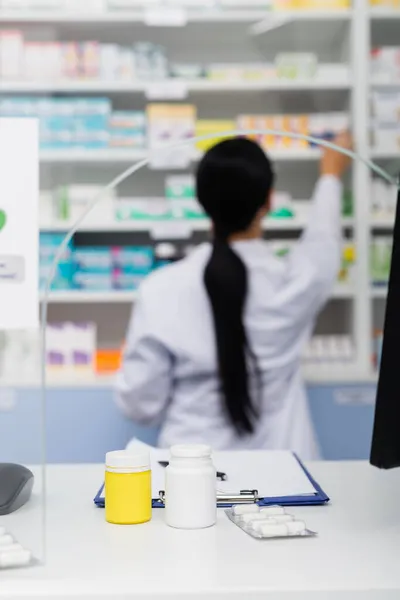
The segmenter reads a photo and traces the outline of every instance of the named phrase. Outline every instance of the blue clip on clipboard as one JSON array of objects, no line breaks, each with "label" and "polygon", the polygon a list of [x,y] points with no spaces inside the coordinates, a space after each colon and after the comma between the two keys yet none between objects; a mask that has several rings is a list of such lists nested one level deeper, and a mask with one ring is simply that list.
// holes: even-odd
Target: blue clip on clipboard
[{"label": "blue clip on clipboard", "polygon": [[[259,499],[258,504],[261,506],[275,505],[290,506],[312,506],[323,505],[329,502],[329,498],[307,469],[299,458],[294,454],[300,466],[311,483],[315,490],[315,494],[308,495],[276,497],[270,498],[266,497]],[[94,498],[94,504],[99,508],[105,508],[104,484],[103,484]],[[164,508],[164,504],[158,499],[153,499],[152,504],[154,508]],[[223,505],[226,509],[233,504],[224,504]]]}]

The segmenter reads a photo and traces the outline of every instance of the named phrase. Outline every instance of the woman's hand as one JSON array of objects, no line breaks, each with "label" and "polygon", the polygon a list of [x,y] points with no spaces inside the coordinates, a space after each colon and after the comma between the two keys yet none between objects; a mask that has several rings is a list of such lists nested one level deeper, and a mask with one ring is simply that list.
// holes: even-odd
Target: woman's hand
[{"label": "woman's hand", "polygon": [[[346,155],[330,148],[324,148],[321,164],[321,175],[331,175],[340,178],[347,171],[352,159]],[[353,147],[353,142],[351,134],[349,132],[345,132],[339,135],[332,141],[338,146],[347,150],[351,150]]]}]

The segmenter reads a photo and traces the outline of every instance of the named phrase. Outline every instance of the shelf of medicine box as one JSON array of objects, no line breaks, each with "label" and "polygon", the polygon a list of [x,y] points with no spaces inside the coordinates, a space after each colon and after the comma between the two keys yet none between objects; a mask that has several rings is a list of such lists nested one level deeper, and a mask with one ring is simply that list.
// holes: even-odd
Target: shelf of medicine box
[{"label": "shelf of medicine box", "polygon": [[[90,303],[97,304],[102,303],[117,304],[134,302],[137,296],[137,292],[133,291],[95,291],[68,290],[64,291],[51,291],[49,299],[49,303],[56,304],[68,304],[72,303],[79,304],[86,304]],[[337,284],[333,291],[331,298],[333,300],[342,300],[353,299],[355,295],[355,291],[353,287],[343,284]],[[40,298],[42,302],[44,299],[44,293],[41,291]]]},{"label": "shelf of medicine box", "polygon": [[[314,78],[295,79],[291,80],[282,78],[254,81],[216,81],[206,78],[195,80],[169,79],[165,80],[144,82],[92,81],[73,81],[69,80],[48,82],[23,81],[11,82],[1,81],[1,89],[2,93],[79,93],[137,93],[146,94],[157,93],[157,100],[162,99],[162,86],[171,85],[171,90],[164,91],[166,99],[171,99],[172,87],[175,83],[183,99],[190,92],[208,93],[252,92],[274,91],[343,90],[349,89],[352,84],[349,76],[336,79],[328,76],[319,76]],[[160,90],[155,91],[158,85]]]},{"label": "shelf of medicine box", "polygon": [[[197,232],[206,232],[210,231],[210,223],[208,219],[189,220],[189,219],[161,221],[154,220],[150,221],[144,220],[117,221],[110,223],[95,223],[83,224],[79,226],[78,232],[145,232],[150,231],[156,226],[158,231],[163,224],[184,224],[188,226],[188,231]],[[267,218],[263,224],[263,228],[268,231],[298,231],[304,228],[308,222],[306,218]],[[45,232],[67,232],[74,226],[74,222],[56,222],[48,223],[42,222],[40,225],[40,231]],[[343,228],[350,228],[354,226],[354,220],[349,217],[342,217],[342,224]]]},{"label": "shelf of medicine box", "polygon": [[[72,163],[101,164],[108,163],[112,164],[127,163],[133,163],[148,158],[148,151],[143,149],[133,150],[115,150],[107,148],[108,149],[90,150],[79,149],[63,150],[46,150],[40,152],[40,162],[50,164],[59,163]],[[276,161],[316,161],[320,159],[321,155],[321,150],[314,148],[303,149],[269,150],[268,153],[269,157]],[[193,161],[199,160],[203,154],[197,151],[193,151],[192,158]],[[170,166],[165,168],[170,170]]]},{"label": "shelf of medicine box", "polygon": [[[353,11],[349,9],[325,10],[308,10],[304,11],[296,10],[278,11],[251,9],[246,8],[243,2],[243,8],[217,10],[219,9],[189,9],[185,10],[188,23],[193,22],[214,23],[229,23],[234,22],[252,23],[270,18],[271,19],[284,17],[292,21],[346,21],[352,18]],[[0,23],[25,23],[29,24],[36,23],[66,24],[79,23],[87,23],[96,24],[100,23],[129,25],[136,23],[143,24],[146,16],[146,10],[116,10],[85,12],[76,10],[70,12],[53,10],[27,10],[21,9],[9,10],[3,9],[0,18]]]}]

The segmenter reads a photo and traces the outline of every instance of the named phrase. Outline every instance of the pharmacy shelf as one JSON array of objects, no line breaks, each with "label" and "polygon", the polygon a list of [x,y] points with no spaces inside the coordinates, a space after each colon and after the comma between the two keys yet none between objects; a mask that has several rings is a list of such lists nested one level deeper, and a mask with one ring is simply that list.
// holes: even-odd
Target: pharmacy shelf
[{"label": "pharmacy shelf", "polygon": [[355,296],[355,288],[349,285],[342,284],[338,284],[334,289],[332,294],[331,299],[336,300],[334,299],[343,300],[353,300]]},{"label": "pharmacy shelf", "polygon": [[377,287],[373,287],[371,290],[371,294],[372,298],[377,299],[386,299],[388,291],[388,290],[387,286],[381,286]]},{"label": "pharmacy shelf", "polygon": [[[118,221],[110,223],[83,223],[79,228],[79,232],[101,232],[105,233],[114,232],[151,232],[154,228],[158,231],[163,224],[168,232],[168,226],[181,225],[187,226],[188,231],[195,232],[206,232],[210,231],[210,222],[206,219],[200,219],[198,220],[153,221],[140,220],[122,221]],[[307,219],[295,218],[290,218],[278,219],[270,218],[264,222],[263,228],[267,231],[298,231],[304,228],[308,223]],[[67,232],[74,226],[73,222],[43,223],[40,226],[40,231],[45,232]],[[350,228],[354,226],[354,219],[350,218],[342,218],[342,224],[343,228]]]},{"label": "pharmacy shelf", "polygon": [[[116,376],[115,374],[103,375],[92,373],[88,373],[84,375],[73,371],[69,373],[61,374],[55,374],[50,371],[46,375],[46,386],[53,388],[113,388],[115,383]],[[40,384],[40,381],[36,381],[36,385],[31,383],[31,387],[35,387]]]},{"label": "pharmacy shelf", "polygon": [[[102,164],[106,163],[111,164],[115,164],[134,163],[147,158],[148,154],[147,150],[113,150],[109,149],[89,150],[60,150],[50,151],[41,151],[40,156],[41,162],[50,164],[61,163],[69,163]],[[276,161],[315,161],[320,159],[321,155],[321,150],[311,148],[309,149],[298,149],[276,150],[268,151],[269,157]],[[201,157],[201,153],[193,153],[193,161]],[[166,166],[165,169],[169,169],[173,167]]]},{"label": "pharmacy shelf", "polygon": [[[320,68],[317,78],[309,81],[230,82],[200,81],[177,82],[183,89],[181,99],[192,93],[191,101],[200,102],[200,95],[214,94],[215,112],[220,117],[238,114],[237,104],[244,104],[247,111],[261,114],[267,91],[274,90],[269,112],[282,108],[286,112],[304,105],[305,112],[343,109],[343,104],[352,108],[352,126],[356,147],[366,149],[364,153],[381,163],[400,160],[400,151],[369,150],[370,115],[368,101],[370,90],[380,82],[371,81],[368,60],[370,49],[370,24],[376,21],[374,28],[384,31],[385,21],[400,19],[400,11],[369,10],[369,0],[353,0],[354,10],[285,11],[273,12],[263,9],[246,9],[247,1],[243,0],[243,6],[222,11],[203,8],[191,10],[175,11],[176,22],[167,24],[170,14],[165,16],[164,28],[150,26],[149,12],[141,9],[89,13],[83,0],[82,9],[86,13],[51,10],[4,10],[0,12],[0,29],[6,24],[18,29],[25,25],[37,29],[36,24],[51,23],[52,39],[71,39],[71,32],[81,28],[78,39],[98,39],[105,42],[125,41],[134,32],[166,46],[172,44],[177,61],[194,56],[183,46],[191,43],[194,35],[204,31],[205,57],[199,56],[199,60],[227,62],[226,46],[220,42],[235,23],[243,35],[244,57],[254,55],[254,36],[258,35],[269,57],[276,51],[291,50],[316,51],[321,60],[336,62],[347,57],[351,76],[345,78],[342,70],[335,70],[329,78]],[[351,286],[337,285],[331,297],[341,302],[346,313],[352,313],[349,329],[353,334],[356,351],[354,363],[343,365],[311,365],[304,369],[305,379],[311,384],[370,383],[376,382],[376,374],[371,373],[370,332],[374,330],[371,297],[386,297],[385,288],[372,289],[369,282],[368,261],[371,232],[374,227],[390,227],[389,222],[376,224],[369,213],[370,175],[359,161],[354,163],[352,171],[356,219],[343,221],[347,227],[355,226],[352,233],[360,261],[357,270],[357,283]],[[98,183],[96,173],[106,169],[108,178],[112,169],[120,173],[132,164],[147,158],[148,151],[123,149],[85,150],[41,151],[44,181],[51,174],[51,187],[67,177],[69,181]],[[32,95],[41,93],[113,95],[118,106],[125,107],[130,95],[138,101],[154,98],[150,83],[92,82],[59,81],[51,85],[47,82],[1,82],[0,92]],[[288,149],[268,152],[272,160],[279,162],[277,168],[280,177],[287,173],[291,186],[299,171],[299,190],[308,190],[308,182],[317,172],[317,163],[322,153],[317,149]],[[91,292],[52,292],[50,301],[62,305],[56,314],[81,314],[80,302],[86,304],[86,308],[101,313],[107,303],[120,303],[125,309],[136,298],[133,292],[92,293]],[[77,378],[73,375],[59,380],[50,377],[49,386],[60,387],[70,385],[104,387],[112,386],[113,377],[97,377]],[[145,226],[148,231],[153,224],[115,223],[111,225],[89,222],[81,231],[134,231]],[[288,238],[287,230],[299,231],[304,225],[306,215],[299,212],[299,218],[288,221],[270,221],[266,227],[284,232],[273,237]],[[161,82],[154,82],[160,99],[173,100],[171,91],[163,90]],[[43,223],[43,231],[65,231],[66,225]],[[196,230],[208,231],[208,223],[195,223]],[[201,155],[188,147],[193,163]],[[223,115],[218,105],[223,106],[226,100],[227,115]],[[146,172],[143,176],[143,189],[150,176]],[[192,29],[185,32],[181,30],[187,23]],[[64,175],[66,164],[72,170]],[[336,318],[332,313],[332,328]],[[121,316],[120,328],[125,327]],[[115,314],[126,312],[118,309]],[[87,35],[92,30],[93,37]]]},{"label": "pharmacy shelf", "polygon": [[[72,24],[88,23],[97,24],[105,23],[116,24],[126,24],[143,23],[148,19],[149,13],[143,10],[126,10],[104,11],[81,12],[77,11],[72,12],[52,10],[48,11],[40,10],[22,11],[24,10],[10,10],[1,12],[0,19],[0,23],[4,22],[21,23],[33,23]],[[196,10],[184,11],[184,19],[180,19],[181,25],[185,25],[185,19],[189,22],[237,22],[250,23],[260,20],[265,19],[269,11],[261,10],[242,10]]]},{"label": "pharmacy shelf", "polygon": [[378,88],[399,88],[400,86],[400,80],[390,80],[390,77],[375,77],[370,80],[370,83],[371,87]]},{"label": "pharmacy shelf", "polygon": [[[343,21],[350,20],[352,16],[352,11],[346,9],[336,10],[279,11],[238,9],[234,10],[226,9],[227,10],[210,9],[193,10],[182,11],[185,17],[176,21],[183,25],[187,22],[214,23],[230,23],[234,22],[243,23],[251,23],[268,19],[284,19],[290,21]],[[82,12],[78,11],[68,12],[54,10],[50,11],[38,10],[3,10],[0,15],[0,23],[23,23],[29,24],[33,23],[72,24],[88,23],[97,24],[105,23],[110,24],[122,24],[127,25],[137,23],[145,23],[149,17],[148,11],[140,10],[126,10]],[[171,27],[171,19],[165,18],[165,26]],[[162,15],[158,20],[162,22]]]},{"label": "pharmacy shelf", "polygon": [[[307,384],[312,385],[347,384],[376,384],[378,380],[378,374],[373,371],[362,372],[353,365],[333,364],[320,363],[306,365],[303,369],[303,376]],[[46,387],[52,389],[61,389],[66,388],[70,389],[103,388],[114,388],[116,376],[115,374],[103,375],[92,373],[88,373],[84,374],[77,371],[67,371],[64,373],[59,372],[55,373],[49,370],[46,375]],[[27,379],[11,380],[0,380],[0,390],[13,388],[20,389],[35,388],[41,385],[39,373],[38,376]]]},{"label": "pharmacy shelf", "polygon": [[371,220],[370,225],[372,229],[393,229],[394,225],[395,217],[394,215],[383,215],[379,217],[373,217]]},{"label": "pharmacy shelf", "polygon": [[373,20],[387,20],[400,19],[400,10],[392,9],[388,7],[377,7],[370,10],[370,18]]},{"label": "pharmacy shelf", "polygon": [[40,161],[43,163],[102,163],[133,163],[137,161],[142,160],[148,156],[146,150],[114,150],[108,149],[88,150],[83,149],[59,150],[45,150],[40,152]]},{"label": "pharmacy shelf", "polygon": [[[170,225],[187,226],[187,231],[200,232],[210,230],[210,222],[206,219],[200,219],[198,220],[172,220],[162,221],[140,220],[120,221],[101,223],[83,223],[79,228],[78,232],[101,232],[105,233],[114,232],[150,232],[154,229],[158,229],[164,225],[167,231]],[[40,228],[40,232],[67,232],[74,226],[73,222],[64,223],[64,222],[58,223],[41,223]]]},{"label": "pharmacy shelf", "polygon": [[5,93],[68,93],[72,94],[79,93],[112,93],[116,94],[129,93],[144,94],[150,98],[159,99],[184,99],[188,93],[218,93],[241,92],[292,91],[345,90],[350,88],[352,84],[349,76],[336,79],[329,77],[317,77],[313,79],[307,79],[289,80],[276,78],[265,81],[214,81],[205,79],[191,80],[183,80],[177,79],[143,82],[83,81],[59,81],[53,82],[49,81],[37,82],[22,81],[12,82],[0,81],[0,92]]},{"label": "pharmacy shelf", "polygon": [[363,385],[368,384],[376,385],[378,380],[378,374],[373,371],[362,371],[354,365],[340,364],[333,362],[329,364],[322,362],[308,365],[303,368],[303,376],[308,385],[314,386],[318,385],[357,384]]},{"label": "pharmacy shelf", "polygon": [[[116,304],[131,303],[137,298],[137,293],[133,291],[113,291],[91,292],[75,290],[69,291],[52,291],[49,299],[49,303],[54,304]],[[40,297],[41,301],[45,301],[43,292]]]},{"label": "pharmacy shelf", "polygon": [[[119,304],[134,302],[137,297],[137,293],[133,291],[110,291],[92,292],[76,290],[66,291],[52,291],[50,295],[49,302],[52,304]],[[355,295],[355,289],[350,286],[339,284],[335,288],[332,294],[332,299],[344,300],[353,299]],[[42,303],[44,299],[43,292],[40,297]]]},{"label": "pharmacy shelf", "polygon": [[[113,388],[116,376],[115,374],[109,375],[101,375],[93,373],[82,373],[77,370],[65,370],[65,372],[56,371],[57,373],[49,369],[46,375],[46,388],[57,389],[61,389],[66,388],[70,389],[101,388]],[[10,380],[0,379],[0,390],[9,389],[23,389],[36,388],[41,385],[41,378],[39,372],[36,377],[24,378],[17,380]]]},{"label": "pharmacy shelf", "polygon": [[383,160],[390,159],[399,159],[399,167],[400,165],[400,147],[398,150],[394,149],[372,148],[371,147],[370,154],[371,158],[374,159],[379,160],[379,159]]}]

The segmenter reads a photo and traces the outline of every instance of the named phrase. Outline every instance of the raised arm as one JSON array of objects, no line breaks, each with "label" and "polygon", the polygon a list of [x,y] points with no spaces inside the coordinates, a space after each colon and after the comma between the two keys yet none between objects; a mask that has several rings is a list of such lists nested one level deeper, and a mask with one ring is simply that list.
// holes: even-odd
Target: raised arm
[{"label": "raised arm", "polygon": [[[327,236],[337,241],[341,236],[341,211],[342,189],[341,179],[350,164],[350,159],[345,155],[330,149],[325,149],[321,160],[320,171],[320,178],[315,188],[310,216],[308,225],[303,234],[302,241],[305,244],[312,243],[315,238],[319,240],[321,236]],[[351,139],[348,133],[339,135],[334,142],[345,149],[351,149]]]},{"label": "raised arm", "polygon": [[[315,188],[309,222],[299,242],[294,248],[288,261],[284,282],[279,295],[275,313],[271,321],[265,323],[267,333],[272,334],[279,324],[280,361],[284,363],[289,355],[298,355],[298,346],[303,344],[313,325],[316,316],[330,296],[340,268],[342,239],[341,226],[342,176],[349,165],[350,159],[328,149],[324,153],[321,163],[321,175]],[[351,145],[351,138],[347,134],[339,137],[337,142],[348,149]],[[264,339],[269,340],[270,335],[266,335]]]},{"label": "raised arm", "polygon": [[[320,170],[320,177],[315,187],[309,221],[293,257],[293,267],[305,272],[309,281],[310,299],[317,307],[327,299],[337,276],[340,265],[342,232],[341,227],[342,186],[341,179],[348,167],[351,159],[345,155],[327,148],[323,153]],[[335,140],[336,144],[346,149],[351,149],[351,136],[346,133],[341,135]]]}]

